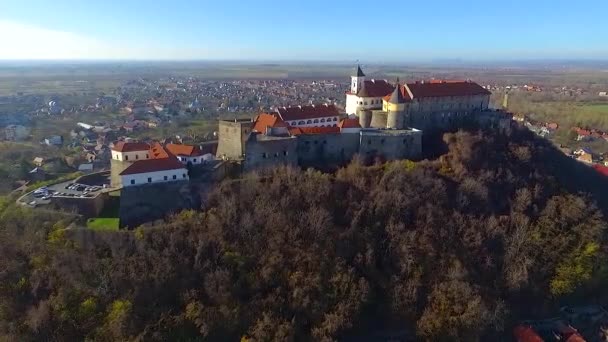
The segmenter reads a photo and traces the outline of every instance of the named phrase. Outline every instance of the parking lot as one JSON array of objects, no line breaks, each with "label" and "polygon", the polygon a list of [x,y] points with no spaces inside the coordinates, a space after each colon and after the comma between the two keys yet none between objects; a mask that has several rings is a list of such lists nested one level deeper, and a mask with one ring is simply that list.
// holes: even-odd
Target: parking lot
[{"label": "parking lot", "polygon": [[109,189],[109,177],[97,177],[94,182],[87,182],[90,184],[83,184],[72,181],[69,181],[47,186],[48,187],[42,187],[23,197],[21,201],[25,204],[34,207],[40,205],[45,205],[51,203],[52,198],[93,198],[99,194],[104,190]]}]

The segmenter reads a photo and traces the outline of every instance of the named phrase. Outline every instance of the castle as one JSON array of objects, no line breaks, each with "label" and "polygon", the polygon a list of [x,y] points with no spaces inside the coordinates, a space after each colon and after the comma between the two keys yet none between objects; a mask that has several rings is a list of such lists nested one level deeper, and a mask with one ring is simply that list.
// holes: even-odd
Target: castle
[{"label": "castle", "polygon": [[219,136],[217,158],[242,162],[245,170],[283,165],[312,166],[346,163],[358,154],[365,158],[372,157],[387,160],[420,158],[423,152],[422,137],[424,131],[441,131],[461,127],[467,122],[474,122],[478,124],[507,127],[511,120],[501,112],[489,109],[490,92],[476,83],[469,81],[440,81],[436,80],[392,85],[385,80],[368,80],[359,65],[351,79],[351,88],[346,93],[346,107],[343,113],[333,105],[316,105],[278,108],[275,112],[262,113],[254,119],[223,120],[219,122]]}]

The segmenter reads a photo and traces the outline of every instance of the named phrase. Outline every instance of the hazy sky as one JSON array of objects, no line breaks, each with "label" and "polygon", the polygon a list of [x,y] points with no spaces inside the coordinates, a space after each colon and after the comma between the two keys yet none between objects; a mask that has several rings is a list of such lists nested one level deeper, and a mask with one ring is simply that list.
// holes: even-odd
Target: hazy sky
[{"label": "hazy sky", "polygon": [[240,0],[0,0],[0,59],[129,59],[152,60],[184,59],[287,60],[326,60],[382,62],[462,58],[468,60],[554,58],[574,58],[608,59],[608,0],[502,0],[430,0],[426,1],[392,0],[384,1],[364,0],[300,0],[294,1]]}]

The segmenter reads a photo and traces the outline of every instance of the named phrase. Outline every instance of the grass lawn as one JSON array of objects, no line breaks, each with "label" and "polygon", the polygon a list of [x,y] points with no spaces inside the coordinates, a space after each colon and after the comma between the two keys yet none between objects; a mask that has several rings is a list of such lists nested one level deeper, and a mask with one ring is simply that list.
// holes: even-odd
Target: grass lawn
[{"label": "grass lawn", "polygon": [[90,229],[100,231],[117,231],[119,228],[119,218],[92,218],[87,220],[87,227]]},{"label": "grass lawn", "polygon": [[584,105],[584,107],[595,111],[602,112],[608,114],[608,104],[587,104],[589,105]]}]

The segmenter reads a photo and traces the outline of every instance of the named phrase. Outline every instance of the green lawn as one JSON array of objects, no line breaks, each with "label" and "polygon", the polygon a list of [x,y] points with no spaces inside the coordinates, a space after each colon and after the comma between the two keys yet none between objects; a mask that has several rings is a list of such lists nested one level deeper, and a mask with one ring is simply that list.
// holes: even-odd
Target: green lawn
[{"label": "green lawn", "polygon": [[608,114],[608,104],[587,104],[582,107],[590,109],[594,111],[601,112]]},{"label": "green lawn", "polygon": [[102,231],[117,231],[119,228],[119,218],[92,218],[87,221],[87,227],[93,230]]}]

